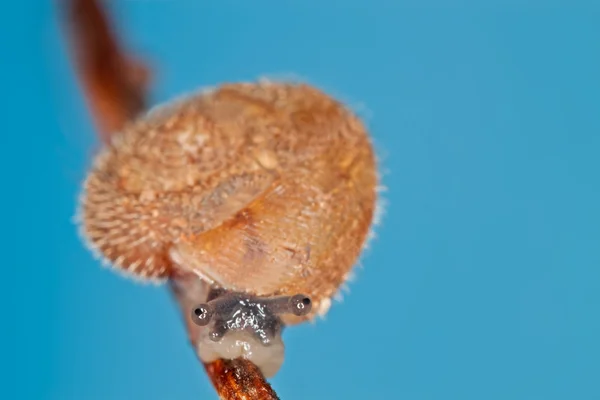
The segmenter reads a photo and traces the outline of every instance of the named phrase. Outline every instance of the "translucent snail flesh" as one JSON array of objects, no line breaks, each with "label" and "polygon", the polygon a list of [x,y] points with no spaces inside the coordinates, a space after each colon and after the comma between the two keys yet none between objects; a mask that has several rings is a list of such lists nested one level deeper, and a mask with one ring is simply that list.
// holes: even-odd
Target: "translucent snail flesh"
[{"label": "translucent snail flesh", "polygon": [[84,236],[92,249],[111,265],[142,280],[167,280],[179,271],[193,272],[207,288],[201,305],[190,310],[190,317],[208,328],[201,330],[203,347],[198,352],[205,361],[219,357],[253,356],[236,350],[236,346],[259,347],[257,364],[268,375],[274,375],[283,358],[283,345],[279,337],[281,326],[295,324],[327,312],[333,296],[347,278],[361,251],[370,230],[376,204],[377,173],[374,152],[365,127],[357,117],[339,102],[308,84],[261,82],[228,84],[157,108],[127,125],[97,156],[85,182],[81,205],[81,225]]}]

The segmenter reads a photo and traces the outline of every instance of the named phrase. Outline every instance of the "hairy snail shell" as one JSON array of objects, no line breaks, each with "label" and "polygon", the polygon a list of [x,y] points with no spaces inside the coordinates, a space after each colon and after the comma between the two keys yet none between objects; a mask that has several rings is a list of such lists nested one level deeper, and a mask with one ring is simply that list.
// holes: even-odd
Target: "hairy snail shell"
[{"label": "hairy snail shell", "polygon": [[142,280],[166,280],[178,269],[190,271],[212,286],[259,296],[308,295],[313,303],[311,314],[300,317],[285,316],[286,324],[297,323],[327,311],[331,298],[347,278],[361,251],[370,229],[376,204],[377,171],[374,153],[366,130],[361,121],[340,103],[322,92],[306,84],[262,82],[227,84],[215,89],[159,107],[129,124],[97,156],[85,183],[81,207],[81,221],[83,232],[91,247],[112,265]]}]

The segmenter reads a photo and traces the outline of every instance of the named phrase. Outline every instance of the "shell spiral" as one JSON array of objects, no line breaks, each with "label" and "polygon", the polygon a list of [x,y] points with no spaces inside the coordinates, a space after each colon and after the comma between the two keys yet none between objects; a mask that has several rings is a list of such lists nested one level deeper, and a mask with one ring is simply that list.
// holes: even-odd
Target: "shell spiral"
[{"label": "shell spiral", "polygon": [[301,84],[259,82],[231,84],[159,107],[129,124],[98,154],[85,182],[81,206],[82,231],[91,247],[112,265],[141,279],[165,280],[178,269],[192,271],[207,282],[218,287],[260,295],[289,295],[304,293],[312,298],[316,311],[338,290],[358,258],[370,229],[376,203],[377,175],[375,157],[366,129],[360,120],[340,103],[312,86]]}]

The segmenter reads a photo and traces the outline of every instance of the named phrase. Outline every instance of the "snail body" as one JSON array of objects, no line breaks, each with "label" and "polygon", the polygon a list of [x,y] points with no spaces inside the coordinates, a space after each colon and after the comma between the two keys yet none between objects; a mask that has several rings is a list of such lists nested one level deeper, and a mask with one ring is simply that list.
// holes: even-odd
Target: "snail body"
[{"label": "snail body", "polygon": [[194,273],[210,287],[267,299],[302,294],[312,301],[310,312],[299,315],[292,312],[277,314],[286,325],[295,324],[327,312],[331,298],[347,278],[361,251],[369,233],[376,204],[377,171],[374,153],[366,130],[361,121],[340,103],[313,87],[303,84],[259,82],[230,84],[159,107],[127,125],[97,157],[85,183],[81,206],[81,223],[83,234],[94,251],[113,266],[142,280],[164,281],[181,271]]}]

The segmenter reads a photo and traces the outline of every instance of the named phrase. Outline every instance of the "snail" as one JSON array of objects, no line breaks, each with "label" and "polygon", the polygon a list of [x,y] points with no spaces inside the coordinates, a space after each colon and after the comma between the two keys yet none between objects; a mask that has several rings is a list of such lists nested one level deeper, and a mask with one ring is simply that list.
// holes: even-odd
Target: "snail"
[{"label": "snail", "polygon": [[349,277],[370,233],[377,201],[377,172],[375,156],[367,130],[359,118],[337,100],[308,84],[263,81],[226,84],[158,106],[127,124],[96,156],[85,181],[80,204],[80,227],[87,244],[104,262],[141,281],[176,282],[179,274],[195,274],[194,290],[179,288],[179,295],[188,296],[190,320],[197,326],[197,352],[202,361],[243,356],[251,359],[267,377],[275,375],[283,361],[282,329],[327,314],[332,298]]}]

